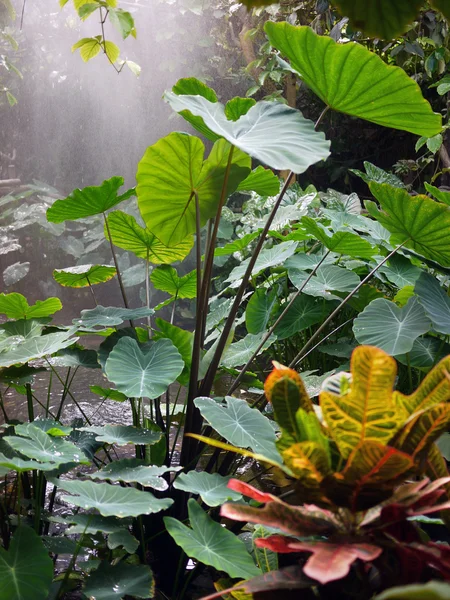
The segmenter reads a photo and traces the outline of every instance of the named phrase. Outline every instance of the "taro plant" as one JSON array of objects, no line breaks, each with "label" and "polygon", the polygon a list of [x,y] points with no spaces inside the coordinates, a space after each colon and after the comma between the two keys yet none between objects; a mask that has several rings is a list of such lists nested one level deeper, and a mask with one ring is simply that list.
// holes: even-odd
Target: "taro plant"
[{"label": "taro plant", "polygon": [[[346,358],[355,341],[375,344],[376,334],[367,324],[377,323],[373,313],[390,316],[390,327],[382,327],[384,350],[406,362],[412,385],[413,345],[426,333],[439,347],[423,345],[427,370],[446,349],[440,314],[447,309],[440,275],[448,266],[448,205],[378,181],[384,172],[369,169],[370,188],[380,205],[366,204],[372,219],[364,215],[358,198],[312,192],[309,199],[289,187],[293,177],[329,156],[330,144],[318,129],[330,109],[428,137],[440,132],[441,121],[406,74],[356,44],[339,45],[306,29],[271,23],[266,28],[272,44],[290,60],[290,66],[326,104],[316,125],[281,103],[235,98],[221,104],[213,90],[195,79],[182,79],[165,96],[171,107],[210,141],[208,155],[200,138],[175,131],[147,149],[137,168],[137,187],[120,194],[123,178],[115,177],[55,201],[46,213],[53,225],[96,217],[111,248],[114,265],[83,263],[54,272],[59,285],[90,288],[95,308],[83,310],[68,328],[52,324],[48,317],[61,307],[52,299],[31,306],[18,294],[1,295],[0,309],[10,320],[1,326],[0,364],[2,384],[26,395],[29,423],[18,423],[8,418],[5,401],[0,467],[7,473],[1,523],[6,562],[13,565],[15,554],[32,540],[44,565],[48,551],[73,557],[53,581],[53,596],[61,598],[70,588],[81,585],[84,596],[97,598],[152,597],[155,580],[164,595],[183,599],[205,565],[232,578],[249,579],[267,570],[260,555],[251,556],[243,540],[218,522],[218,506],[227,500],[240,501],[242,494],[227,488],[228,479],[252,462],[259,478],[265,462],[280,480],[305,477],[297,493],[310,493],[320,504],[322,479],[332,478],[337,494],[326,501],[338,505],[349,489],[343,470],[354,447],[346,436],[334,440],[316,417],[309,399],[304,418],[313,439],[302,438],[295,421],[288,422],[272,400],[282,433],[278,442],[275,422],[245,400],[230,395],[238,387],[251,394],[262,390],[268,348],[279,348],[293,367],[306,358],[318,341],[332,340],[336,358]],[[424,454],[410,448],[412,442],[402,424],[411,413],[425,427],[415,404],[409,409],[392,390],[394,360],[381,353],[384,368],[379,385],[389,406],[379,409],[374,391],[375,435],[365,440],[370,460],[390,456],[400,472],[364,490],[347,509],[351,515],[373,491],[377,502],[387,499],[401,479],[421,470]],[[226,204],[235,192],[276,196],[260,206],[258,223],[244,237],[218,248],[232,217]],[[118,423],[105,423],[101,409],[93,412],[73,392],[72,383],[77,372],[102,374],[90,389],[106,403],[121,401],[125,417]],[[143,306],[131,307],[116,247],[132,254],[144,275]],[[36,369],[48,368],[63,389],[55,409],[50,391],[45,399],[38,398],[31,383]],[[94,285],[116,277],[125,307],[98,305]],[[44,568],[31,591],[23,574],[14,572],[23,598],[46,598],[50,577]],[[237,251],[245,256],[224,282],[215,281],[217,261]],[[175,324],[176,309],[195,299],[195,321],[186,330]],[[430,470],[447,470],[434,446],[425,446]],[[446,425],[444,400],[433,397],[426,419],[442,408],[442,433]],[[290,171],[282,187],[273,173],[260,165],[252,170],[252,158],[274,170]],[[76,405],[78,418],[62,426],[68,397]],[[77,508],[60,517],[53,514],[57,498]],[[204,442],[214,429],[219,440],[217,450],[210,456]],[[151,285],[170,297],[153,307]],[[422,285],[416,270],[433,270]],[[437,376],[445,396],[445,374],[442,367]],[[375,276],[379,277],[381,291],[367,284]],[[349,433],[354,435],[355,416],[349,415]],[[171,303],[171,318],[162,319],[163,311]],[[244,458],[235,460],[234,447],[239,447]],[[320,379],[309,380],[317,395]],[[195,560],[194,569],[187,569],[188,558]],[[358,397],[351,384],[348,398]],[[86,349],[79,343],[92,335]],[[123,452],[131,444],[133,457]]]},{"label": "taro plant", "polygon": [[[260,577],[237,585],[226,591],[239,597],[239,591],[253,592],[281,589],[289,582],[291,588],[316,588],[316,597],[326,597],[335,587],[331,582],[340,580],[339,594],[365,599],[395,583],[407,584],[424,582],[434,577],[449,580],[449,551],[447,543],[430,542],[420,528],[430,515],[448,509],[450,505],[446,492],[450,480],[445,462],[434,442],[448,429],[450,418],[450,397],[449,358],[442,359],[412,394],[406,395],[393,390],[396,373],[396,361],[380,349],[361,345],[353,351],[350,373],[331,378],[324,384],[317,407],[312,403],[297,372],[277,364],[265,382],[265,391],[281,433],[275,444],[283,460],[283,468],[290,479],[288,491],[283,494],[286,501],[233,478],[228,485],[230,489],[251,499],[260,505],[236,503],[226,504],[220,509],[223,517],[264,526],[266,533],[261,537],[253,536],[256,547],[279,553],[293,554],[292,566],[284,572],[271,571],[268,577]],[[305,552],[309,553],[308,561],[295,565]],[[205,406],[205,400],[198,399],[199,406]],[[357,576],[347,577],[352,569]]]}]

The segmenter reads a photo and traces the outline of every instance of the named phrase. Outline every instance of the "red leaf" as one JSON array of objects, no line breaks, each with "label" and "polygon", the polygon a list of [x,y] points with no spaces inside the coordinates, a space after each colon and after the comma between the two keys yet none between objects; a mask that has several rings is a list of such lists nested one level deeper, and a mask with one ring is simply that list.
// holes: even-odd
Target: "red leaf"
[{"label": "red leaf", "polygon": [[250,485],[242,481],[235,479],[230,479],[227,486],[234,491],[251,498],[256,501],[263,503],[271,502],[277,499],[273,496],[262,492]]},{"label": "red leaf", "polygon": [[271,536],[267,538],[257,540],[257,546],[266,547],[279,552],[293,552],[308,551],[313,553],[306,563],[303,570],[305,574],[323,584],[344,578],[349,572],[351,565],[358,559],[368,562],[374,560],[380,556],[382,549],[371,544],[359,543],[352,544],[346,543],[310,542],[301,542],[280,536]]}]

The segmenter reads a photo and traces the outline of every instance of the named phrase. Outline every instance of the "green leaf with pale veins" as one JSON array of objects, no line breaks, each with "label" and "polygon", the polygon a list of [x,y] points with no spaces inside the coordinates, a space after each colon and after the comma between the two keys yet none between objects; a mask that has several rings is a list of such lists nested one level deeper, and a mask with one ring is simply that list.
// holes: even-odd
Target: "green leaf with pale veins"
[{"label": "green leaf with pale veins", "polygon": [[228,488],[228,483],[231,477],[225,477],[217,473],[212,473],[191,471],[187,473],[181,473],[174,481],[174,488],[188,492],[196,495],[200,495],[203,502],[209,506],[213,507],[218,506],[227,501],[237,501],[242,500],[242,495]]},{"label": "green leaf with pale veins", "polygon": [[16,530],[12,538],[8,551],[0,547],[0,599],[5,600],[47,600],[53,577],[53,563],[39,535],[31,528],[21,524]]},{"label": "green leaf with pale veins", "polygon": [[[214,145],[208,158],[204,160],[205,147],[200,139],[188,134],[173,132],[148,148],[138,165],[137,176],[137,193],[139,209],[148,229],[156,235],[166,246],[176,246],[196,231],[196,193],[200,212],[200,226],[204,226],[208,219],[215,216],[218,207],[231,146],[224,140],[218,140]],[[227,196],[236,190],[237,186],[250,173],[251,163],[250,157],[238,150],[234,150],[226,192]]]},{"label": "green leaf with pale veins", "polygon": [[105,365],[105,371],[107,378],[116,385],[118,390],[130,397],[146,397],[152,399],[156,398],[165,393],[170,384],[174,382],[181,373],[184,367],[184,362],[180,354],[172,342],[168,339],[161,339],[142,346],[130,337],[124,337],[119,340],[110,353]]},{"label": "green leaf with pale veins", "polygon": [[312,165],[328,157],[330,146],[323,133],[315,131],[313,123],[303,117],[300,112],[281,103],[260,101],[253,106],[238,121],[231,121],[227,119],[224,106],[218,102],[211,102],[202,96],[180,96],[168,91],[165,96],[172,108],[181,114],[186,110],[203,119],[204,124],[215,133],[224,138],[231,144],[270,167],[279,170],[288,169],[298,173],[303,173]]},{"label": "green leaf with pale veins", "polygon": [[430,328],[430,322],[416,297],[409,299],[405,306],[399,308],[395,303],[383,298],[377,299],[370,303],[358,317],[354,320],[353,329],[354,334],[359,343],[364,345],[375,346],[392,355],[407,353],[411,350],[416,339],[421,335],[428,332]]},{"label": "green leaf with pale veins", "polygon": [[175,268],[168,265],[161,265],[153,270],[150,278],[155,288],[168,293],[172,296],[180,299],[187,298],[195,298],[197,293],[197,278],[196,269],[183,276],[179,277]]},{"label": "green leaf with pale veins", "polygon": [[47,220],[54,223],[59,223],[69,220],[75,220],[92,216],[105,212],[124,200],[128,199],[135,194],[134,187],[121,195],[118,195],[118,190],[124,183],[123,177],[113,177],[103,182],[100,186],[91,186],[81,189],[75,189],[66,199],[58,200],[47,210]]},{"label": "green leaf with pale veins", "polygon": [[140,515],[157,513],[168,508],[173,504],[173,500],[168,498],[158,499],[151,493],[147,491],[141,491],[134,488],[124,488],[120,486],[103,483],[96,483],[89,481],[71,481],[59,479],[56,481],[58,488],[75,495],[67,496],[62,496],[62,500],[87,510],[94,508],[99,511],[102,516],[116,516],[120,518],[129,517],[136,517]]},{"label": "green leaf with pale veins", "polygon": [[297,333],[306,329],[311,326],[324,320],[330,311],[330,305],[322,301],[318,301],[314,298],[310,296],[301,294],[294,301],[276,328],[274,332],[278,339],[281,340],[288,338]]},{"label": "green leaf with pale veins", "polygon": [[250,408],[246,401],[227,396],[222,404],[209,398],[199,397],[194,401],[196,406],[207,421],[229,444],[243,448],[251,448],[255,453],[263,455],[275,462],[280,462],[281,458],[275,446],[276,436],[273,428],[269,420],[257,410]]},{"label": "green leaf with pale veins", "polygon": [[211,519],[192,498],[188,503],[189,517],[191,527],[188,527],[172,517],[165,517],[164,522],[167,530],[177,543],[186,553],[189,557],[194,558],[203,563],[214,567],[220,571],[225,571],[230,577],[244,579],[248,579],[261,573],[248,553],[243,542],[236,537],[233,533]]},{"label": "green leaf with pale veins", "polygon": [[381,210],[376,207],[375,203],[368,201],[365,204],[368,211],[377,221],[391,233],[391,244],[402,244],[406,247],[411,249],[427,258],[435,261],[444,266],[450,266],[450,208],[423,195],[411,196],[403,189],[395,188],[387,184],[370,183],[371,191],[380,204]]},{"label": "green leaf with pale veins", "polygon": [[423,307],[427,315],[430,319],[436,332],[446,335],[450,335],[450,299],[444,288],[440,284],[437,279],[428,273],[422,272],[415,285],[414,292],[417,294],[418,300]]},{"label": "green leaf with pale veins", "polygon": [[354,233],[347,231],[338,231],[331,235],[322,224],[310,217],[302,217],[302,224],[304,229],[318,240],[330,251],[350,256],[364,258],[371,258],[375,253],[376,248],[371,245],[369,241]]},{"label": "green leaf with pale veins", "polygon": [[130,309],[115,307],[105,307],[98,305],[93,309],[86,309],[81,311],[80,318],[74,319],[72,322],[80,327],[90,328],[99,326],[108,327],[116,326],[122,324],[125,320],[141,319],[150,316],[154,314],[154,310],[146,307],[142,307],[134,309]]},{"label": "green leaf with pale veins", "polygon": [[284,63],[287,68],[291,68],[324,103],[334,110],[370,121],[383,126],[408,131],[415,134],[431,137],[441,132],[442,125],[441,115],[433,112],[431,106],[423,97],[419,85],[399,67],[387,65],[380,57],[357,43],[338,44],[331,37],[317,35],[309,26],[295,27],[286,22],[277,23],[269,21],[264,26],[270,42],[290,62],[290,66]]},{"label": "green leaf with pale veins", "polygon": [[262,332],[265,332],[276,303],[277,301],[277,290],[275,289],[268,292],[263,288],[257,289],[251,297],[247,305],[245,315],[245,319],[247,330],[250,334],[258,334]]},{"label": "green leaf with pale veins", "polygon": [[38,337],[32,337],[20,342],[0,353],[0,367],[8,367],[20,363],[25,363],[30,360],[39,358],[53,354],[58,351],[71,345],[76,342],[78,338],[72,337],[74,331],[65,331],[63,332],[46,334]]},{"label": "green leaf with pale veins", "polygon": [[84,427],[80,430],[94,433],[97,441],[122,446],[129,444],[141,445],[156,444],[162,437],[161,433],[146,429],[123,425],[108,424],[103,426],[94,426]]},{"label": "green leaf with pale veins", "polygon": [[[141,227],[133,216],[121,211],[114,211],[108,215],[107,220],[113,244],[125,250],[130,251],[140,258],[147,259],[152,263],[157,264],[166,264],[184,259],[192,249],[194,240],[192,235],[183,240],[177,245],[170,247],[165,245],[152,233],[146,228]],[[106,226],[105,227],[105,235],[107,235]]]},{"label": "green leaf with pale veins", "polygon": [[237,189],[238,192],[254,192],[262,196],[275,196],[280,190],[280,181],[276,175],[269,169],[267,169],[260,165],[249,174],[239,185]]},{"label": "green leaf with pale veins", "polygon": [[147,465],[144,460],[132,458],[134,459],[125,459],[117,460],[107,465],[100,470],[88,475],[92,479],[108,480],[114,482],[119,481],[127,483],[137,483],[145,487],[149,487],[161,491],[165,491],[168,487],[167,481],[161,476],[167,473],[180,470],[182,467],[172,467]]}]

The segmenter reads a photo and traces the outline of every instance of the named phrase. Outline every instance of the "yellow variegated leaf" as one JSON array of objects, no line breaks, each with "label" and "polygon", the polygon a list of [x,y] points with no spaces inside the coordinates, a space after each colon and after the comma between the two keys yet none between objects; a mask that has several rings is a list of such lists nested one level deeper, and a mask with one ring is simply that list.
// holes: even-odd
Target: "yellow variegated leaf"
[{"label": "yellow variegated leaf", "polygon": [[398,449],[412,456],[413,459],[419,459],[426,456],[432,444],[439,438],[441,434],[448,430],[450,422],[450,404],[444,403],[439,403],[412,415],[396,434],[389,444],[393,447]]},{"label": "yellow variegated leaf", "polygon": [[[439,479],[443,477],[448,477],[449,474],[446,462],[440,451],[439,447],[434,443],[430,448],[428,452],[427,459],[425,465],[425,475],[432,480]],[[448,483],[446,488],[449,488]]]},{"label": "yellow variegated leaf", "polygon": [[322,446],[315,442],[304,442],[300,443],[296,443],[281,453],[285,463],[293,473],[296,478],[306,487],[315,486],[321,481],[323,477],[330,472],[330,465],[328,455]]},{"label": "yellow variegated leaf", "polygon": [[386,446],[378,442],[370,441],[365,441],[352,452],[343,471],[332,475],[325,479],[322,486],[328,497],[339,506],[344,506],[350,508],[354,511],[365,510],[375,505],[390,496],[394,487],[408,475],[415,471],[416,467],[413,459],[406,454],[394,448]]},{"label": "yellow variegated leaf", "polygon": [[266,396],[268,400],[273,406],[275,418],[280,427],[294,437],[297,441],[301,441],[301,438],[296,418],[297,411],[302,408],[307,412],[313,412],[313,404],[306,391],[305,387],[301,378],[297,372],[278,363],[274,362],[274,369],[266,379],[264,387]]},{"label": "yellow variegated leaf", "polygon": [[365,440],[369,440],[387,443],[391,438],[405,419],[404,411],[393,402],[393,386],[396,375],[396,361],[382,350],[369,346],[360,346],[353,351],[351,362],[352,381],[350,390],[347,394],[340,396],[324,391],[320,395],[320,403],[325,421],[330,429],[330,433],[335,440],[343,457],[347,458],[356,447]]},{"label": "yellow variegated leaf", "polygon": [[417,389],[413,394],[406,396],[398,392],[394,392],[394,401],[399,405],[404,407],[409,415],[421,410],[423,410],[435,404],[450,401],[450,356],[447,356],[436,365],[425,378]]}]

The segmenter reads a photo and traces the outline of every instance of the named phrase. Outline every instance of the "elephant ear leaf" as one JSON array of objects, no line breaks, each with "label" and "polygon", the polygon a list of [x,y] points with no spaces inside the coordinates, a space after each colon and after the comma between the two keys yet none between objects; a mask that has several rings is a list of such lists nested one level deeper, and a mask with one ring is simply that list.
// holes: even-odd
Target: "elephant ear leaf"
[{"label": "elephant ear leaf", "polygon": [[270,42],[280,53],[290,61],[290,66],[282,60],[283,66],[297,74],[316,95],[320,97],[327,106],[334,110],[370,121],[383,126],[407,131],[428,138],[440,133],[442,126],[441,116],[433,112],[431,106],[423,97],[419,85],[400,68],[387,65],[381,58],[359,44],[352,42],[338,45],[331,37],[316,35],[310,27],[295,27],[286,22],[278,23],[268,21],[264,27]]},{"label": "elephant ear leaf", "polygon": [[391,233],[391,244],[401,244],[417,252],[426,258],[433,260],[444,266],[450,266],[450,208],[444,204],[436,202],[427,196],[422,195],[410,196],[406,190],[385,184],[370,183],[370,190],[380,204],[381,210],[377,209],[375,203],[367,201],[365,205],[370,215]]},{"label": "elephant ear leaf", "polygon": [[348,392],[340,395],[323,390],[320,395],[320,405],[322,409],[324,419],[329,427],[331,434],[335,440],[343,457],[347,458],[358,445],[365,440],[369,440],[381,443],[387,443],[399,427],[404,419],[404,411],[400,410],[393,401],[392,397],[397,368],[395,360],[381,350],[370,346],[360,346],[353,351],[351,362],[352,381]]}]

